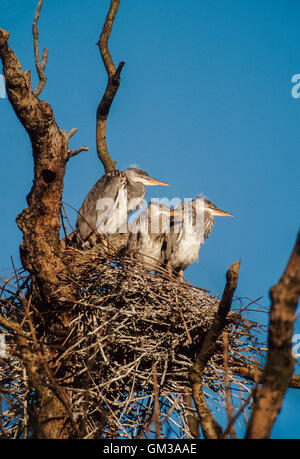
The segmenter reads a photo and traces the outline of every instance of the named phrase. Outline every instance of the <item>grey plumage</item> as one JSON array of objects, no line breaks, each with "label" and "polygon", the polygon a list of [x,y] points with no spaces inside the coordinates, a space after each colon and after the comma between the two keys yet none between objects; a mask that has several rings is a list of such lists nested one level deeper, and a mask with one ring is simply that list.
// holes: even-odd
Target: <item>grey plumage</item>
[{"label": "grey plumage", "polygon": [[168,185],[150,177],[145,171],[133,167],[124,171],[118,170],[110,171],[99,179],[87,195],[79,211],[76,226],[77,240],[82,244],[88,241],[91,245],[95,244],[99,233],[111,234],[118,232],[126,232],[128,214],[143,200],[145,193],[145,185]]},{"label": "grey plumage", "polygon": [[170,214],[174,212],[168,207],[158,202],[152,202],[143,213],[139,215],[139,216],[131,227],[126,250],[132,257],[140,261],[149,268],[155,269],[159,266],[163,265],[166,256],[165,253],[170,224]]},{"label": "grey plumage", "polygon": [[170,233],[168,240],[168,248],[166,252],[166,264],[176,272],[182,274],[185,269],[193,263],[198,261],[200,247],[211,233],[214,223],[214,216],[220,215],[227,216],[232,216],[232,215],[216,207],[212,202],[204,198],[198,197],[189,202],[182,202],[175,207],[175,210],[185,210],[185,214],[184,218],[180,220],[176,217],[171,218]]}]

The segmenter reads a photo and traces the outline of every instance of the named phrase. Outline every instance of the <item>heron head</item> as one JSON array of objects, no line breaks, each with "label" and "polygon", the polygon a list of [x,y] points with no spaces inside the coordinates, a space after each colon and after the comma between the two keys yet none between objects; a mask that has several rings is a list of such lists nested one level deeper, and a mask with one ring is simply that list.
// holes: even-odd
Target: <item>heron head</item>
[{"label": "heron head", "polygon": [[128,179],[133,182],[141,183],[146,186],[159,185],[165,186],[169,186],[170,185],[166,183],[158,180],[151,177],[144,171],[143,170],[133,167],[126,170],[125,173]]},{"label": "heron head", "polygon": [[213,216],[226,216],[233,217],[233,215],[216,207],[212,202],[207,199],[204,199],[204,210],[208,211]]}]

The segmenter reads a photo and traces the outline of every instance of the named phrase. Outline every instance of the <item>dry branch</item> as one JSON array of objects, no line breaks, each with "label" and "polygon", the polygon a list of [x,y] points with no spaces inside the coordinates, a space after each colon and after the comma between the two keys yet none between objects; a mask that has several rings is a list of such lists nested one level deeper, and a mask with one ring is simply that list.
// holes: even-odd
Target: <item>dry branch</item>
[{"label": "dry branch", "polygon": [[[233,409],[231,401],[230,383],[229,376],[229,347],[228,332],[223,330],[223,335],[224,357],[224,387],[226,399],[226,408],[228,420],[228,425],[231,426],[228,430],[228,434],[231,434],[232,438],[236,438],[236,436],[232,420],[233,418]],[[226,438],[226,435],[224,433],[224,438]]]},{"label": "dry branch", "polygon": [[[37,98],[46,81],[44,73],[48,51],[44,51],[41,63],[39,60],[37,24],[42,4],[40,0],[37,9],[33,23],[34,47],[35,61],[40,80],[37,90],[33,92],[30,80],[30,71],[23,72],[20,62],[8,43],[10,33],[0,28],[0,56],[2,61],[8,98],[17,116],[27,132],[31,141],[34,166],[34,176],[33,185],[27,197],[28,206],[17,218],[17,223],[23,234],[23,241],[20,247],[20,254],[23,267],[30,273],[32,290],[35,300],[36,313],[49,309],[56,310],[56,324],[48,328],[48,335],[62,333],[67,324],[67,318],[61,308],[61,297],[65,301],[74,297],[76,288],[70,286],[62,292],[59,289],[61,273],[66,269],[60,238],[60,211],[66,166],[68,159],[86,148],[82,147],[79,151],[70,151],[69,146],[70,137],[58,127],[50,104]],[[14,332],[15,340],[21,350],[20,359],[26,369],[26,373],[36,393],[40,403],[37,423],[39,427],[38,438],[65,438],[69,436],[69,415],[66,402],[62,401],[57,384],[48,387],[39,376],[40,367],[30,353],[30,345],[20,331]]]},{"label": "dry branch", "polygon": [[66,162],[68,158],[68,150],[66,138],[59,129],[55,121],[51,106],[47,103],[36,98],[28,84],[20,64],[15,54],[8,46],[9,33],[0,29],[0,50],[5,78],[8,97],[16,114],[28,133],[32,144],[34,163],[34,181],[32,189],[27,197],[28,207],[17,217],[17,222],[24,235],[24,239],[20,249],[23,267],[36,276],[38,285],[45,297],[53,293],[52,284],[58,285],[58,272],[65,267],[59,255],[59,231],[60,227],[59,210],[62,193]]},{"label": "dry branch", "polygon": [[[59,278],[61,271],[65,269],[60,242],[60,210],[66,166],[67,162],[71,156],[87,148],[83,147],[77,151],[71,152],[68,146],[70,138],[64,130],[60,130],[57,124],[50,104],[37,98],[33,92],[29,81],[28,72],[23,72],[21,65],[12,49],[8,46],[9,33],[0,28],[0,56],[2,60],[8,98],[17,116],[29,135],[31,141],[34,163],[34,177],[32,189],[27,197],[28,206],[17,218],[17,223],[23,234],[23,241],[20,247],[20,253],[23,267],[35,277],[37,287],[45,305],[52,306],[59,301],[55,293],[60,282]],[[42,1],[39,3],[35,19],[34,31],[36,26]],[[41,66],[41,71],[45,67]]]},{"label": "dry branch", "polygon": [[44,72],[47,60],[48,52],[47,48],[44,49],[41,62],[39,58],[39,46],[38,39],[39,33],[37,25],[39,19],[41,8],[44,0],[39,0],[32,27],[34,40],[34,52],[36,67],[38,74],[40,80],[38,86],[34,92],[34,95],[39,96],[42,90],[46,83],[47,78]]},{"label": "dry branch", "polygon": [[267,361],[262,376],[262,385],[256,389],[256,401],[251,414],[246,435],[246,438],[269,438],[273,425],[280,410],[286,390],[289,386],[293,373],[295,364],[295,360],[292,356],[292,339],[295,317],[295,311],[297,306],[300,293],[300,231],[295,245],[285,270],[281,278],[277,284],[270,289],[271,304],[268,335],[268,348]]},{"label": "dry branch", "polygon": [[119,8],[120,0],[111,0],[111,4],[98,42],[99,49],[108,75],[108,81],[106,89],[97,109],[96,136],[97,151],[98,156],[104,167],[106,173],[116,168],[116,162],[112,160],[108,152],[106,140],[106,124],[111,105],[118,90],[120,83],[120,73],[125,63],[122,61],[116,69],[108,47],[108,42],[111,32],[115,17]]},{"label": "dry branch", "polygon": [[155,426],[156,438],[157,439],[161,439],[161,428],[160,415],[159,394],[159,388],[158,383],[156,365],[154,361],[152,364],[153,379],[154,399],[154,409],[153,418]]},{"label": "dry branch", "polygon": [[193,404],[193,399],[189,392],[187,391],[184,397],[185,407],[187,415],[187,422],[188,424],[191,437],[197,439],[200,437],[199,425],[199,421],[197,413],[195,411]]},{"label": "dry branch", "polygon": [[69,156],[70,159],[72,157],[75,156],[83,151],[88,151],[88,148],[85,146],[80,147],[79,149],[75,150],[68,150]]},{"label": "dry branch", "polygon": [[[232,367],[231,369],[232,373],[248,380],[249,381],[255,382],[257,380],[261,383],[263,379],[263,371],[259,368],[253,365],[248,364],[247,366],[242,366]],[[291,388],[300,389],[300,375],[296,374],[297,375],[294,375],[293,374],[288,387]]]},{"label": "dry branch", "polygon": [[237,285],[240,262],[240,260],[232,264],[226,274],[227,281],[225,287],[222,298],[215,316],[213,324],[206,335],[197,355],[195,363],[190,370],[190,376],[194,401],[197,409],[204,438],[213,439],[221,438],[222,434],[222,430],[221,428],[214,418],[206,402],[203,391],[203,373],[208,362],[214,353],[217,340],[225,326],[227,314],[230,310],[233,295]]}]

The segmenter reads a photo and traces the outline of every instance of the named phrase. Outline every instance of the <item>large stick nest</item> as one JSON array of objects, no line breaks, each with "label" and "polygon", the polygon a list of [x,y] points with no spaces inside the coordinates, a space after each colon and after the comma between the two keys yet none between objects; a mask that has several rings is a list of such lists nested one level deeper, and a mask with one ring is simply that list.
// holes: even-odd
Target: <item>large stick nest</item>
[{"label": "large stick nest", "polygon": [[[57,317],[57,312],[37,314],[36,325],[39,342],[46,343],[52,354],[48,364],[59,385],[68,393],[73,419],[80,426],[83,438],[92,438],[116,436],[130,438],[142,436],[152,424],[154,403],[154,373],[156,377],[159,395],[161,419],[165,424],[169,436],[190,437],[187,416],[192,409],[187,402],[191,390],[188,374],[198,352],[205,334],[212,324],[219,300],[198,287],[194,287],[185,282],[181,283],[166,272],[152,273],[145,270],[142,265],[126,257],[121,259],[101,253],[99,249],[83,251],[68,248],[68,276],[63,276],[60,292],[63,300],[64,288],[71,283],[76,284],[80,293],[76,302],[66,304],[65,312],[68,316],[68,325],[63,347],[55,335],[50,339],[45,330]],[[26,420],[25,400],[34,406],[34,394],[28,384],[12,332],[7,332],[6,338],[10,356],[0,368],[0,382],[9,404],[2,416],[2,422],[10,436],[23,431]],[[229,333],[229,368],[255,363],[259,361],[258,340],[260,325],[248,320],[237,309],[229,314],[225,328]],[[204,376],[204,385],[208,399],[216,407],[224,402],[224,363],[223,342],[221,338],[217,341],[216,351],[206,368]],[[239,386],[244,390],[250,390],[248,383],[230,373],[232,388]],[[24,319],[21,302],[14,312],[19,322]],[[30,337],[30,328],[27,317],[22,327]],[[2,314],[12,316],[12,311],[4,307]],[[45,383],[51,385],[48,377],[44,375]],[[13,418],[18,419],[15,425],[10,424]],[[35,356],[34,342],[31,349]],[[43,366],[37,358],[37,365]]]}]

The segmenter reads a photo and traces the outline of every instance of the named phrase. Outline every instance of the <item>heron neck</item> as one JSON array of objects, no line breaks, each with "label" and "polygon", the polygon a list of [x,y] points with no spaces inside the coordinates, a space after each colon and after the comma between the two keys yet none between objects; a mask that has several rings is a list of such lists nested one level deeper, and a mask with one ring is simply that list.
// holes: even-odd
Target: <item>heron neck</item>
[{"label": "heron neck", "polygon": [[138,198],[142,200],[144,198],[145,194],[145,186],[141,183],[132,181],[127,177],[128,184],[127,189],[128,199],[129,201],[134,198]]}]

